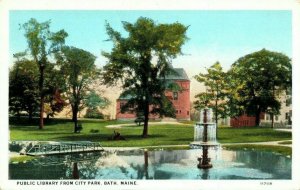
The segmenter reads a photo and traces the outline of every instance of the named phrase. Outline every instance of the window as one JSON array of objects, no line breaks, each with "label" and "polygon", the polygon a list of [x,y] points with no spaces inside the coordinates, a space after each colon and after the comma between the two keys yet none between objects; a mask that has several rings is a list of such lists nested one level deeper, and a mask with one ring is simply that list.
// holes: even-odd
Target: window
[{"label": "window", "polygon": [[178,114],[178,110],[176,110],[176,114]]},{"label": "window", "polygon": [[178,100],[178,92],[173,92],[173,98],[174,100]]},{"label": "window", "polygon": [[275,117],[276,122],[277,120],[278,122],[278,118],[279,119],[277,115]]},{"label": "window", "polygon": [[187,115],[189,115],[189,111],[187,111]]},{"label": "window", "polygon": [[122,107],[126,104],[124,102],[120,102],[120,109],[122,109]]},{"label": "window", "polygon": [[288,120],[289,120],[289,113],[288,111],[285,115],[285,119]]}]

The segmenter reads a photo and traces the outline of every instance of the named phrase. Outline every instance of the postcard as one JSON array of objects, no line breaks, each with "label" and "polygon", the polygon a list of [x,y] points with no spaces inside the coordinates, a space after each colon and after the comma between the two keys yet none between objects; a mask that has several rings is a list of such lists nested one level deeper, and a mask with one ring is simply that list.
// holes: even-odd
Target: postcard
[{"label": "postcard", "polygon": [[288,189],[295,190],[300,189],[299,176],[299,109],[298,87],[299,75],[299,38],[300,2],[295,0],[282,1],[278,0],[248,1],[229,0],[223,1],[194,0],[148,1],[128,0],[104,1],[70,1],[4,0],[0,2],[1,10],[1,133],[1,189],[179,189]]}]

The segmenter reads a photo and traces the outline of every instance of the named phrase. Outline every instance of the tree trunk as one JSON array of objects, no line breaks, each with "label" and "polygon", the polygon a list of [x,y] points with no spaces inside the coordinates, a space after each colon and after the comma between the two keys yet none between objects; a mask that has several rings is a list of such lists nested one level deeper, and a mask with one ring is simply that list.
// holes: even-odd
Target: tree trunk
[{"label": "tree trunk", "polygon": [[29,111],[28,115],[29,114],[28,118],[30,122],[31,120],[32,122],[33,116],[33,115],[32,111]]},{"label": "tree trunk", "polygon": [[44,79],[44,67],[42,63],[40,63],[40,68],[39,66],[40,71],[39,84],[40,100],[40,112],[39,116],[40,114],[39,123],[39,129],[43,129],[44,125],[43,115],[44,113],[44,95],[43,91]]},{"label": "tree trunk", "polygon": [[218,125],[218,94],[215,102],[215,116],[216,130],[216,139],[218,136],[218,131],[217,133]]},{"label": "tree trunk", "polygon": [[260,108],[256,111],[255,118],[255,125],[258,126],[259,126],[260,122],[260,118],[261,110]]},{"label": "tree trunk", "polygon": [[[75,106],[73,105],[71,105],[72,113],[72,121],[75,122],[77,115],[77,113],[75,111]],[[75,116],[76,116],[76,117],[75,118]]]},{"label": "tree trunk", "polygon": [[144,116],[145,118],[143,132],[142,137],[145,138],[148,136],[148,129],[149,113],[149,103],[146,97],[146,100],[144,104]]},{"label": "tree trunk", "polygon": [[274,128],[274,114],[272,112],[271,117],[271,128]]},{"label": "tree trunk", "polygon": [[77,116],[78,112],[78,105],[76,102],[73,107],[72,105],[72,114],[73,112],[72,120],[74,123],[74,133],[76,133],[76,129],[78,125],[78,120]]},{"label": "tree trunk", "polygon": [[142,78],[141,85],[143,88],[143,95],[144,93],[143,102],[143,111],[145,119],[144,123],[143,134],[142,132],[142,137],[145,138],[148,136],[148,130],[149,112],[150,97],[149,84],[149,80],[151,68],[151,61],[150,63],[151,57],[151,50],[147,50],[149,51],[145,51],[143,55],[142,53],[142,61],[144,69],[143,68],[143,73]]}]

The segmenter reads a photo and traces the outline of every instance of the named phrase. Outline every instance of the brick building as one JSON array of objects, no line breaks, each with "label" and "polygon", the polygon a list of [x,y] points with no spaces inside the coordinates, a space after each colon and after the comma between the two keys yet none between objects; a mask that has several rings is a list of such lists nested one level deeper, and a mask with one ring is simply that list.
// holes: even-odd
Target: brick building
[{"label": "brick building", "polygon": [[[190,120],[190,81],[184,69],[182,68],[174,68],[174,69],[177,74],[171,74],[167,76],[166,75],[166,80],[172,81],[176,83],[181,87],[181,91],[175,91],[167,90],[166,89],[165,94],[169,100],[171,100],[176,111],[176,119],[181,120]],[[121,96],[117,99],[116,108],[116,119],[123,120],[134,119],[136,118],[136,114],[127,112],[125,113],[121,113],[121,106],[125,104],[129,99],[131,97]],[[150,120],[151,119],[157,119],[160,117],[157,115],[149,115]]]},{"label": "brick building", "polygon": [[[245,114],[244,115],[234,118],[230,118],[230,126],[235,127],[250,127],[255,126],[255,116],[249,116]],[[260,116],[260,119],[264,119],[264,115],[266,114],[262,113]]]},{"label": "brick building", "polygon": [[[274,116],[274,127],[283,128],[289,128],[291,127],[292,117],[292,108],[291,95],[289,94],[284,93],[279,95],[278,99],[281,103],[281,107],[279,111],[279,115]],[[234,127],[238,127],[249,126],[247,127],[255,126],[255,117],[253,116],[249,116],[244,114],[244,115],[234,118],[230,118],[230,126]],[[260,126],[264,126],[269,127],[271,126],[272,118],[269,113],[261,113],[260,118]]]}]

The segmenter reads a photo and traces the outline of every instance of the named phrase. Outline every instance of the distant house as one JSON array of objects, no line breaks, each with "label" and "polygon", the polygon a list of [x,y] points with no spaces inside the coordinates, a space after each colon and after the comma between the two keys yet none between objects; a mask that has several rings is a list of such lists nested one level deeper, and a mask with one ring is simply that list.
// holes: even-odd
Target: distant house
[{"label": "distant house", "polygon": [[[287,94],[282,94],[279,99],[281,103],[281,105],[280,114],[275,116],[274,117],[274,127],[282,128],[286,127],[290,128],[292,124],[292,108],[291,95]],[[272,121],[271,115],[266,113],[264,116],[263,120],[262,120],[260,125],[263,126],[270,126]]]},{"label": "distant house", "polygon": [[[169,100],[171,100],[176,111],[176,119],[181,120],[190,120],[190,81],[184,69],[182,68],[174,68],[174,69],[177,74],[171,74],[167,76],[166,75],[166,80],[172,81],[176,83],[181,87],[181,91],[175,91],[167,90],[166,89],[165,94]],[[126,102],[132,97],[126,96],[121,96],[117,99],[116,108],[116,119],[121,120],[127,120],[134,119],[136,118],[136,114],[127,112],[125,113],[121,113],[121,107],[126,104]],[[152,119],[157,119],[160,117],[157,115],[150,115],[149,118]]]},{"label": "distant house", "polygon": [[[237,117],[230,118],[230,126],[235,127],[250,127],[255,126],[255,116],[249,116],[245,114]],[[266,114],[262,113],[260,116],[261,121],[262,120],[264,119],[264,115]]]},{"label": "distant house", "polygon": [[[285,127],[291,127],[292,117],[292,112],[291,95],[283,94],[279,97],[281,104],[280,114],[275,116],[274,117],[274,127],[284,128]],[[255,126],[255,117],[246,115],[244,115],[234,118],[230,118],[230,126],[235,127],[250,126]],[[260,115],[261,123],[260,121],[260,126],[271,126],[272,120],[271,115],[267,113],[263,113]]]}]

